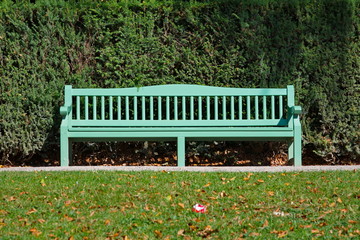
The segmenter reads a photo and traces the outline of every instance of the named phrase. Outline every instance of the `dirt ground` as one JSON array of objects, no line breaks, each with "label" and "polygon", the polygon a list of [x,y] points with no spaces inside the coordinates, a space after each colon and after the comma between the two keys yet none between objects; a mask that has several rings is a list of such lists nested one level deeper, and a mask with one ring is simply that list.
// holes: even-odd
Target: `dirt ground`
[{"label": "dirt ground", "polygon": [[[77,143],[73,145],[73,165],[86,166],[177,166],[176,147],[176,142],[116,142],[114,143]],[[282,143],[266,142],[187,142],[186,149],[186,166],[280,166],[291,165],[287,159],[287,145]],[[45,153],[37,154],[30,158],[19,161],[14,160],[3,163],[3,165],[10,166],[59,166],[59,149],[54,149]],[[303,150],[303,165],[351,165],[360,164],[360,161],[350,161],[347,159],[336,159],[326,160],[318,156],[309,149]]]}]

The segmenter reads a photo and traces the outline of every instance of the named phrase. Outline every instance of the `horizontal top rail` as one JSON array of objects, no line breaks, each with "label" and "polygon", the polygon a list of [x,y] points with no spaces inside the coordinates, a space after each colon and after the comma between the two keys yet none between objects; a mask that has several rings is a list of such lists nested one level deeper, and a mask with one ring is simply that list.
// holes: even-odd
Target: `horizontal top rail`
[{"label": "horizontal top rail", "polygon": [[234,88],[221,87],[205,86],[197,85],[177,84],[172,85],[168,85],[148,86],[142,87],[106,89],[92,88],[77,89],[75,88],[70,91],[73,96],[283,96],[287,95],[287,88]]}]

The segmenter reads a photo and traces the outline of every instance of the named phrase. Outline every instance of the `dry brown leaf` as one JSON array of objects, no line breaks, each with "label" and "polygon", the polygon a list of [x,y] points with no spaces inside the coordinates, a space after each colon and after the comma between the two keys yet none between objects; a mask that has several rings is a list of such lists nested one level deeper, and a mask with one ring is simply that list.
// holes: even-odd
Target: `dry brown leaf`
[{"label": "dry brown leaf", "polygon": [[185,205],[182,203],[178,203],[178,204],[181,208],[185,208]]},{"label": "dry brown leaf", "polygon": [[31,209],[25,214],[29,215],[38,211],[34,208]]},{"label": "dry brown leaf", "polygon": [[184,231],[184,229],[180,229],[177,233],[178,236],[184,236],[185,229]]},{"label": "dry brown leaf", "polygon": [[38,236],[42,234],[43,233],[39,231],[35,228],[31,228],[29,231],[33,234],[31,235]]},{"label": "dry brown leaf", "polygon": [[40,223],[42,223],[40,224],[47,222],[43,219],[40,219],[36,220]]},{"label": "dry brown leaf", "polygon": [[162,232],[158,230],[155,230],[154,232],[156,236],[156,237],[161,238],[162,238]]}]

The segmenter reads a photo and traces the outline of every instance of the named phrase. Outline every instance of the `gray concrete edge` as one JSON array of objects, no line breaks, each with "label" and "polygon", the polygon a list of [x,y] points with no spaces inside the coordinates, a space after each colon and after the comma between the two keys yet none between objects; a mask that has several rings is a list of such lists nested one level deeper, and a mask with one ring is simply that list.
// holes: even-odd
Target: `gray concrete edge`
[{"label": "gray concrete edge", "polygon": [[23,172],[58,171],[170,171],[168,172],[175,171],[200,172],[297,172],[320,171],[355,171],[360,170],[360,165],[341,165],[327,166],[317,165],[315,166],[302,166],[298,167],[290,166],[253,166],[249,167],[245,166],[244,167],[232,166],[220,166],[216,167],[210,166],[202,167],[204,166],[190,166],[186,167],[166,166],[84,166],[54,167],[6,167],[0,168],[0,172],[10,172],[19,171]]}]

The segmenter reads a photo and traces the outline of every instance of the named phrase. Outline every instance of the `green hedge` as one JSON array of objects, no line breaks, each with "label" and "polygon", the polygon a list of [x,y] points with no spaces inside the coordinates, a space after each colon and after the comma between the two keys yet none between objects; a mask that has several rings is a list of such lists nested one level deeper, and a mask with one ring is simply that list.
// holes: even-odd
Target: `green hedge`
[{"label": "green hedge", "polygon": [[178,83],[239,87],[283,87],[289,84],[295,84],[298,104],[303,106],[305,113],[302,119],[305,148],[329,160],[347,159],[351,161],[360,158],[360,19],[360,0],[302,0],[186,1],[177,0],[123,1],[86,1],[42,0],[34,2],[4,0],[0,4],[0,155],[3,160],[28,158],[37,153],[43,153],[58,147],[60,117],[58,111],[63,99],[63,84],[71,84],[77,87],[122,87]]}]

